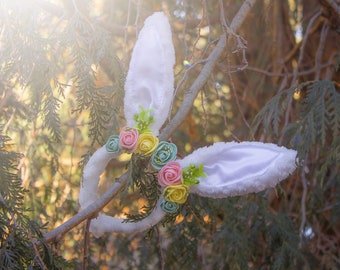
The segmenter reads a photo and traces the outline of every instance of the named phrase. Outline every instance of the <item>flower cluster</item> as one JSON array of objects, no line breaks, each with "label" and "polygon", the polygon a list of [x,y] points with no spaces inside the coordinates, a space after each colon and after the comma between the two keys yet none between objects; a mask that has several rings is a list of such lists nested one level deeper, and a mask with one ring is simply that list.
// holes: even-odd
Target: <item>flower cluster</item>
[{"label": "flower cluster", "polygon": [[135,116],[136,126],[133,128],[129,127],[125,127],[121,130],[120,135],[114,135],[110,136],[106,144],[106,151],[115,153],[121,150],[125,150],[131,153],[137,153],[146,156],[150,156],[150,162],[151,166],[154,170],[158,171],[157,176],[158,183],[163,190],[163,195],[164,199],[160,205],[163,211],[170,213],[175,213],[179,209],[179,205],[185,203],[190,191],[190,185],[197,184],[199,183],[198,178],[207,176],[206,175],[203,170],[203,163],[198,166],[191,164],[186,168],[182,168],[179,162],[175,161],[177,157],[177,146],[172,143],[164,141],[159,142],[158,138],[150,131],[149,126],[153,121],[151,110],[145,110],[141,107],[141,113]]},{"label": "flower cluster", "polygon": [[172,143],[164,142],[160,142],[156,150],[150,160],[152,167],[158,171],[157,177],[158,183],[163,189],[163,195],[164,199],[161,203],[162,210],[168,213],[175,213],[179,209],[179,205],[185,203],[190,192],[190,185],[199,183],[198,178],[206,176],[203,170],[203,163],[198,167],[192,164],[186,168],[182,168],[179,162],[175,161],[177,153],[177,147]]},{"label": "flower cluster", "polygon": [[150,110],[145,110],[141,107],[141,113],[135,116],[136,123],[137,123],[135,128],[127,127],[123,127],[119,135],[114,135],[110,136],[106,144],[106,151],[116,153],[121,150],[125,150],[131,153],[136,153],[141,154],[145,156],[150,156],[156,149],[159,143],[158,138],[152,134],[148,127],[153,122],[153,118]]},{"label": "flower cluster", "polygon": [[185,203],[189,194],[190,190],[190,185],[199,183],[198,177],[205,177],[206,175],[203,170],[203,163],[198,168],[193,164],[186,168],[181,168],[181,164],[175,161],[170,161],[162,167],[157,176],[158,182],[160,186],[164,187],[163,192],[164,201],[161,204],[161,208],[166,212],[171,213],[175,213],[178,209],[180,204]]}]

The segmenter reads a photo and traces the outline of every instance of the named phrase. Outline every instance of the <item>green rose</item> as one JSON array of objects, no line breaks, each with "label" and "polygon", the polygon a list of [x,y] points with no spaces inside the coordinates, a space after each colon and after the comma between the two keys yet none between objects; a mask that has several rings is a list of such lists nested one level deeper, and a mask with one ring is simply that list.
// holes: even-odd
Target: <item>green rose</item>
[{"label": "green rose", "polygon": [[179,205],[177,203],[173,202],[167,201],[163,199],[160,205],[161,209],[165,212],[171,214],[175,213],[179,209]]},{"label": "green rose", "polygon": [[110,152],[115,153],[119,152],[120,149],[119,144],[119,135],[111,135],[107,141],[106,144],[106,148],[107,152]]},{"label": "green rose", "polygon": [[155,151],[152,155],[150,161],[150,162],[152,166],[155,170],[159,170],[167,163],[176,159],[177,151],[177,147],[175,144],[163,141],[158,144],[158,145]]}]

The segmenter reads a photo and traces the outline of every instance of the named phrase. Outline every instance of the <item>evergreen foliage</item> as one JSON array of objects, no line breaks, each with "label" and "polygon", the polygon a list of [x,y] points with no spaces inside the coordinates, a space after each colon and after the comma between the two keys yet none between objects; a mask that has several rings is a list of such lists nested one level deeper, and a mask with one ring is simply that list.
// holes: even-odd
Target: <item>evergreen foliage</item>
[{"label": "evergreen foliage", "polygon": [[[0,129],[0,174],[1,178],[0,185],[0,263],[0,269],[65,269],[66,263],[63,259],[54,255],[50,247],[44,242],[41,230],[45,228],[28,217],[25,212],[29,211],[24,207],[24,198],[27,191],[23,189],[19,175],[18,177],[17,165],[21,155],[13,151],[8,150],[11,146],[8,141],[10,140],[8,136],[4,136]],[[63,268],[58,267],[58,265],[63,265]]]},{"label": "evergreen foliage", "polygon": [[129,164],[130,175],[129,179],[131,180],[127,187],[133,190],[137,187],[141,196],[146,199],[147,204],[142,207],[142,212],[138,214],[132,214],[126,213],[126,222],[136,222],[141,220],[148,216],[155,207],[157,202],[159,198],[160,192],[155,173],[147,172],[149,161],[150,160],[138,154],[133,154],[131,160]]},{"label": "evergreen foliage", "polygon": [[[88,248],[88,269],[339,269],[340,179],[340,119],[338,17],[327,1],[257,1],[241,28],[231,35],[223,22],[229,25],[243,1],[123,1],[1,0],[0,6],[0,269],[82,269],[85,230],[80,226],[72,229],[52,243],[45,243],[43,236],[79,212],[77,201],[82,169],[95,149],[101,146],[111,134],[118,134],[119,128],[124,126],[123,113],[124,80],[135,39],[144,19],[156,10],[164,9],[171,23],[176,54],[176,99],[172,105],[171,118],[181,105],[181,101],[201,70],[221,34],[228,33],[228,45],[214,67],[183,124],[170,136],[178,148],[180,158],[185,156],[197,148],[218,141],[245,140],[253,139],[277,143],[297,150],[299,155],[299,170],[275,189],[249,196],[221,199],[203,198],[192,194],[176,214],[166,216],[162,222],[145,233],[106,235],[98,239],[91,236]],[[105,207],[104,211],[111,215],[126,213],[127,222],[139,221],[150,213],[160,195],[154,174],[146,173],[148,162],[135,154],[128,165],[123,155],[109,164],[101,180],[100,192],[104,193],[117,177],[128,170],[130,181],[123,193]],[[136,214],[140,197],[144,207]]]},{"label": "evergreen foliage", "polygon": [[[328,154],[334,161],[339,151],[340,119],[340,96],[335,87],[335,82],[325,81],[314,81],[303,83],[295,87],[282,91],[270,100],[256,117],[254,123],[255,131],[262,124],[266,133],[273,133],[277,136],[280,134],[289,145],[298,150],[300,159],[304,160],[309,151],[316,145],[320,145],[323,149],[327,149]],[[295,94],[299,95],[303,97],[295,102],[297,117],[294,117],[295,122],[286,124],[281,131],[279,130],[280,124],[288,105],[293,99]]]}]

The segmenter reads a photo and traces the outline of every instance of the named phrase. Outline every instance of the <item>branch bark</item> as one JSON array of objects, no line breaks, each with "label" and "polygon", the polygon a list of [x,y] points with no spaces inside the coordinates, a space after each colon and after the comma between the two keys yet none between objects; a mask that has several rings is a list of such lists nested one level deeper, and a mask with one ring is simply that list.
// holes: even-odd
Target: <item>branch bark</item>
[{"label": "branch bark", "polygon": [[115,183],[109,187],[109,189],[95,202],[79,212],[74,216],[70,219],[55,229],[45,234],[44,238],[46,242],[58,242],[63,236],[67,232],[85,220],[91,218],[95,217],[100,210],[107,204],[123,189],[127,182],[128,178],[128,172],[118,178]]}]

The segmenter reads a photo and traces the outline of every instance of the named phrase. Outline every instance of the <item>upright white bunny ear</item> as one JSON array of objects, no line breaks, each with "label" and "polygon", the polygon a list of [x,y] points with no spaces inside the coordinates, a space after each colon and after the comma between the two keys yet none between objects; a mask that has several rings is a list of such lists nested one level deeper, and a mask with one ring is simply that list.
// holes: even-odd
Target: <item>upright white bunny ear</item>
[{"label": "upright white bunny ear", "polygon": [[145,20],[144,26],[140,32],[138,39],[133,51],[127,76],[125,86],[124,111],[128,127],[135,127],[134,115],[140,113],[141,106],[145,109],[152,109],[154,121],[149,127],[156,137],[169,114],[170,107],[174,93],[174,81],[173,68],[175,61],[175,54],[172,39],[171,29],[168,21],[165,15],[161,12],[156,12]]},{"label": "upright white bunny ear", "polygon": [[207,197],[220,198],[239,195],[243,195],[254,192],[258,192],[270,187],[274,187],[277,183],[290,175],[296,168],[296,151],[268,143],[252,142],[244,142],[240,143],[232,142],[226,143],[220,142],[208,147],[204,147],[197,150],[183,159],[178,161],[182,167],[187,167],[191,164],[198,165],[202,163],[207,177],[199,179],[201,183],[191,186],[191,192]]}]

